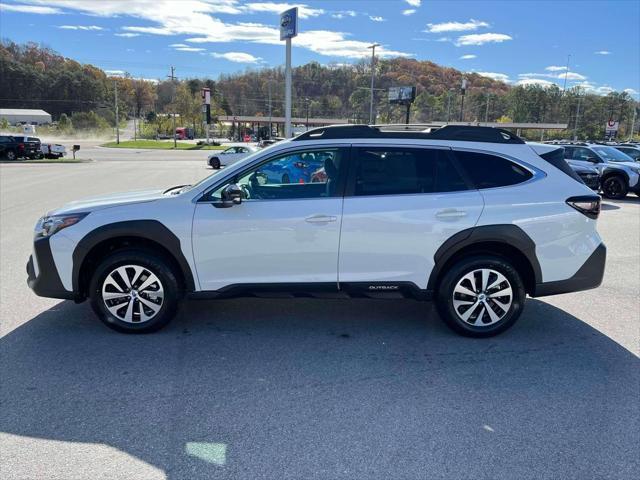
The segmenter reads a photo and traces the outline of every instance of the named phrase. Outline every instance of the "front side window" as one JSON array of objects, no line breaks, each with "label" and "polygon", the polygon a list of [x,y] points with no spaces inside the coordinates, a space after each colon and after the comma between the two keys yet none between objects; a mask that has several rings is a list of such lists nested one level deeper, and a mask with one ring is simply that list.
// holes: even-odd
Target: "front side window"
[{"label": "front side window", "polygon": [[593,147],[593,150],[602,158],[606,161],[617,162],[629,162],[633,161],[627,154],[620,151],[612,147],[608,146],[600,146],[596,147]]},{"label": "front side window", "polygon": [[456,151],[455,154],[462,167],[467,173],[476,188],[483,189],[501,187],[518,184],[530,179],[533,175],[526,169],[506,159],[488,154],[473,152]]},{"label": "front side window", "polygon": [[340,196],[342,192],[338,185],[341,183],[342,171],[346,166],[348,150],[337,148],[322,149],[296,152],[278,156],[272,159],[238,175],[232,182],[227,182],[208,196],[212,200],[217,200],[221,198],[221,191],[230,183],[235,183],[243,190],[243,200],[275,200],[321,198]]},{"label": "front side window", "polygon": [[467,186],[452,162],[447,151],[439,149],[418,148],[374,147],[354,148],[355,176],[354,194],[357,196],[374,195],[420,194],[466,190]]}]

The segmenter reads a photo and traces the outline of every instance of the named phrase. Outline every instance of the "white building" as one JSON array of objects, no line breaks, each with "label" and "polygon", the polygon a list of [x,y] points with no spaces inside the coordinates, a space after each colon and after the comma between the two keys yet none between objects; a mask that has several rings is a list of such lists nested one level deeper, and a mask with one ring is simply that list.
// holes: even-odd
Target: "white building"
[{"label": "white building", "polygon": [[32,124],[36,125],[49,124],[52,122],[52,118],[50,114],[43,110],[39,109],[16,109],[10,108],[4,109],[0,108],[0,121],[5,119],[12,125],[23,123],[24,124]]}]

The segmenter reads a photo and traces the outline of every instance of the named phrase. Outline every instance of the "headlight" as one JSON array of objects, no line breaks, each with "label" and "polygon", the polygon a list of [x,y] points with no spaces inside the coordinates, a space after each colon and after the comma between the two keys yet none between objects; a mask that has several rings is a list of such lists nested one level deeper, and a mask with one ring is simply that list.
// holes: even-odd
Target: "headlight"
[{"label": "headlight", "polygon": [[34,233],[35,238],[39,238],[48,237],[61,230],[77,223],[88,215],[88,211],[87,213],[78,213],[62,215],[45,216],[39,219],[36,225]]}]

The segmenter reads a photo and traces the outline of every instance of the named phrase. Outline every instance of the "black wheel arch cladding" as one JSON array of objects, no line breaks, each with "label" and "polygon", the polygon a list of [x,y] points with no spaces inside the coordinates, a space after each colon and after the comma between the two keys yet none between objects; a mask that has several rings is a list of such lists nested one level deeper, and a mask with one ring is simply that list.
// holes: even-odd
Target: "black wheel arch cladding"
[{"label": "black wheel arch cladding", "polygon": [[533,285],[542,282],[542,271],[536,255],[535,244],[531,238],[518,226],[511,224],[503,224],[472,227],[458,232],[445,241],[434,254],[434,267],[429,278],[427,289],[432,291],[436,289],[438,280],[444,272],[444,267],[455,259],[456,254],[466,248],[488,243],[501,244],[510,249],[515,249],[527,259],[533,273]]},{"label": "black wheel arch cladding", "polygon": [[163,224],[156,220],[131,220],[103,225],[90,232],[79,241],[72,255],[73,261],[72,280],[74,292],[80,292],[85,288],[80,283],[81,271],[86,258],[93,248],[107,241],[122,238],[128,238],[139,239],[159,245],[169,252],[175,261],[185,282],[186,291],[195,291],[195,284],[192,271],[183,253],[179,238]]}]

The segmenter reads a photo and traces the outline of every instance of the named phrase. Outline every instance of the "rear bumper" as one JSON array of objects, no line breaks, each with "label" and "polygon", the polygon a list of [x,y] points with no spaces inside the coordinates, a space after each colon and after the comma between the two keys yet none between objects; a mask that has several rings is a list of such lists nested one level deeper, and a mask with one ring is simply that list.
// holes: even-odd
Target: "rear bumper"
[{"label": "rear bumper", "polygon": [[[61,281],[53,259],[49,243],[49,238],[41,238],[34,241],[34,254],[30,256],[26,266],[27,276],[27,284],[38,296],[45,297],[75,300],[76,296],[71,292],[65,289]],[[37,261],[37,269],[35,266]]]},{"label": "rear bumper", "polygon": [[606,249],[605,244],[601,243],[577,272],[569,279],[536,284],[533,297],[538,297],[580,291],[596,288],[601,284],[604,274],[606,259]]}]

